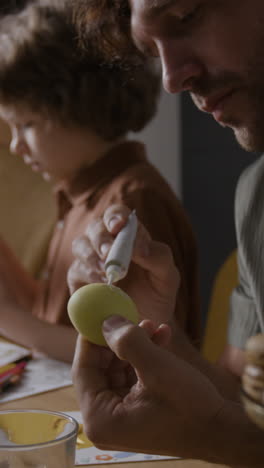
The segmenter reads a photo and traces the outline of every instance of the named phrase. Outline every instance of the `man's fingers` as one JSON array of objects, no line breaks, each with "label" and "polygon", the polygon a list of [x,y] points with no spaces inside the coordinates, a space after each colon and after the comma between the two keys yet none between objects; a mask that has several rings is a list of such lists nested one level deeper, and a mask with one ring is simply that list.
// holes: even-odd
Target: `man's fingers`
[{"label": "man's fingers", "polygon": [[107,227],[108,231],[115,235],[119,232],[122,227],[126,224],[128,217],[131,212],[131,211],[128,207],[124,205],[123,205],[116,204],[112,205],[105,211],[103,220],[106,227]]},{"label": "man's fingers", "polygon": [[104,269],[100,269],[97,264],[97,260],[96,257],[93,261],[91,258],[91,263],[85,261],[85,263],[78,259],[74,261],[70,268],[69,268],[67,276],[67,280],[71,295],[76,289],[77,289],[85,284],[88,284],[96,282],[105,282],[106,280]]},{"label": "man's fingers", "polygon": [[[171,249],[164,243],[153,241],[145,227],[138,221],[138,228],[132,258],[134,262],[150,273],[153,278],[164,286],[165,283],[169,291],[174,290],[176,295],[180,282],[180,275],[178,269],[176,268]],[[132,212],[125,206],[121,205],[113,205],[107,209],[104,215],[104,223],[108,230],[115,234],[120,230],[127,221],[128,216]]]},{"label": "man's fingers", "polygon": [[74,239],[72,243],[72,252],[75,257],[81,260],[87,259],[91,254],[93,250],[90,242],[88,237],[84,235]]},{"label": "man's fingers", "polygon": [[136,326],[126,319],[119,316],[113,316],[103,322],[103,333],[109,346],[118,357],[120,359],[128,361],[135,369],[141,379],[145,382],[151,383],[153,380],[153,373],[150,364],[151,362],[155,363],[155,369],[160,368],[163,372],[164,364],[164,360],[166,361],[167,352],[152,342],[148,331],[145,331],[143,327]]},{"label": "man's fingers", "polygon": [[[78,393],[83,396],[86,395],[93,398],[98,393],[106,389],[108,385],[103,370],[108,368],[113,356],[111,351],[105,347],[100,346],[90,343],[86,339],[79,335],[77,340],[72,369],[72,378]],[[87,390],[87,382],[89,382],[89,393]]]},{"label": "man's fingers", "polygon": [[150,273],[153,281],[155,281],[157,290],[160,283],[164,295],[166,296],[167,291],[174,291],[175,297],[180,284],[180,276],[179,271],[175,265],[174,259],[170,247],[163,243],[151,240],[144,236],[144,241],[138,237],[134,248],[133,259],[137,264]]},{"label": "man's fingers", "polygon": [[[131,212],[129,208],[123,205],[111,205],[105,212],[103,218],[97,219],[89,224],[84,236],[80,237],[73,242],[73,255],[84,263],[95,263],[95,258],[98,254],[97,262],[97,266],[105,260],[113,242],[115,236],[126,223],[129,215]],[[152,240],[148,232],[139,221],[137,234],[133,251],[133,261],[151,274],[152,277],[159,283],[168,285],[168,290],[174,289],[176,294],[177,285],[180,285],[180,274],[175,266],[172,253],[170,249],[167,245]]]},{"label": "man's fingers", "polygon": [[139,323],[139,327],[143,328],[150,338],[151,338],[152,342],[160,346],[166,347],[169,343],[170,342],[172,333],[170,327],[166,324],[162,324],[157,327],[151,320],[146,319]]},{"label": "man's fingers", "polygon": [[112,234],[108,232],[104,223],[103,219],[100,218],[88,224],[85,234],[86,233],[88,237],[92,247],[101,259],[105,259],[112,244],[113,238]]}]

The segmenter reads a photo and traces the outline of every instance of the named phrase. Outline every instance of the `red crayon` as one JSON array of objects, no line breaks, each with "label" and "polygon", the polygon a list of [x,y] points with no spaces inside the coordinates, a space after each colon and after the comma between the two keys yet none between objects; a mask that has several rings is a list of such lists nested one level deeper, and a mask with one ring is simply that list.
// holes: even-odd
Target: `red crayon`
[{"label": "red crayon", "polygon": [[0,385],[1,383],[1,379],[9,375],[14,375],[21,372],[25,367],[26,366],[28,361],[20,361],[13,367],[2,373],[0,373]]}]

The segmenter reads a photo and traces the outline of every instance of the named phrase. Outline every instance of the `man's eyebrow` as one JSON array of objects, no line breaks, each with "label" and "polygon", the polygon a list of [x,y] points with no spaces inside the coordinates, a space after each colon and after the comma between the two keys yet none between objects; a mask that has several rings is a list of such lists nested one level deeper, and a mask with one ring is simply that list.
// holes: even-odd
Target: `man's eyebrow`
[{"label": "man's eyebrow", "polygon": [[156,16],[161,13],[168,8],[175,5],[177,2],[177,0],[151,0],[148,4],[146,9],[146,13],[145,14],[147,18],[151,18],[154,16]]}]

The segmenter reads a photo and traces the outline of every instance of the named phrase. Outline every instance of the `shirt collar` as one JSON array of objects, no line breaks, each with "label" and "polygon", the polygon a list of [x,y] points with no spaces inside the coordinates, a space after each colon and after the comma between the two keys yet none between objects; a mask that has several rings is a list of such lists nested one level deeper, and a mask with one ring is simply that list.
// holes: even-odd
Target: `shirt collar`
[{"label": "shirt collar", "polygon": [[[145,146],[141,143],[134,141],[125,141],[114,147],[98,160],[91,166],[83,168],[74,178],[71,182],[65,181],[61,181],[55,185],[53,189],[59,208],[59,212],[63,216],[65,213],[65,206],[68,210],[73,206],[81,203],[85,200],[89,200],[98,188],[99,189],[103,185],[131,166],[139,162],[146,160]],[[61,206],[63,200],[64,207]]]}]

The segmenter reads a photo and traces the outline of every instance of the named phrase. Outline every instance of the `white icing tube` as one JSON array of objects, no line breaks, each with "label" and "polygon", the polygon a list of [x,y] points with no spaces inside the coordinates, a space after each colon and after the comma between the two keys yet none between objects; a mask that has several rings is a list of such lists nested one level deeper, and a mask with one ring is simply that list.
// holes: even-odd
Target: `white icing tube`
[{"label": "white icing tube", "polygon": [[127,223],[124,227],[118,234],[115,239],[109,252],[104,266],[109,285],[116,282],[125,277],[127,273],[131,259],[133,248],[134,243],[137,231],[137,219],[136,215],[135,210],[130,213]]}]

